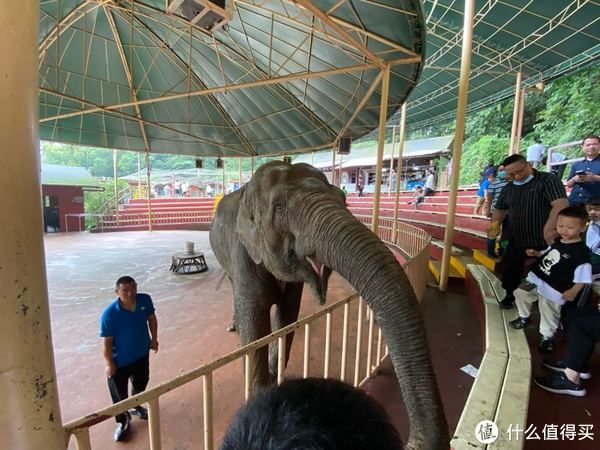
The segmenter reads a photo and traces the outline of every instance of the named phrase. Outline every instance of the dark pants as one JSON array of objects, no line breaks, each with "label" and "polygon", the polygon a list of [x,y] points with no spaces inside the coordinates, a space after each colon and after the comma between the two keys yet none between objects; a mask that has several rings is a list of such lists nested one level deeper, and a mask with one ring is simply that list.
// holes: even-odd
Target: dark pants
[{"label": "dark pants", "polygon": [[[131,395],[135,395],[145,390],[149,380],[149,355],[146,356],[131,364],[118,368],[114,376],[108,378],[108,385],[113,403],[116,403],[128,397],[128,382],[130,378],[132,383]],[[125,423],[126,419],[126,413],[115,416],[115,420],[119,423]]]},{"label": "dark pants", "polygon": [[528,247],[518,247],[509,241],[509,242],[502,259],[502,268],[501,272],[502,282],[502,287],[505,289],[507,298],[514,300],[513,292],[515,291],[521,282],[525,273],[525,262],[531,258],[527,256],[525,252],[529,247],[539,251],[546,249],[548,246]]},{"label": "dark pants", "polygon": [[553,166],[551,172],[557,176],[558,178],[562,180],[566,166],[566,164],[562,164],[558,166]]},{"label": "dark pants", "polygon": [[589,311],[589,314],[573,317],[569,322],[567,340],[567,345],[566,366],[569,368],[578,372],[587,372],[588,362],[594,350],[596,342],[600,340],[600,311],[596,310]]}]

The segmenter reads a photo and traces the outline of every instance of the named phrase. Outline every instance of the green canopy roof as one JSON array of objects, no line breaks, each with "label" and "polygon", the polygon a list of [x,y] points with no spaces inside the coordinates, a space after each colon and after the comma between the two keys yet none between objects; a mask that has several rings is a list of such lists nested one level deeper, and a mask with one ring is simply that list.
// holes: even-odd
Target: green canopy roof
[{"label": "green canopy roof", "polygon": [[[519,70],[523,73],[523,86],[531,86],[557,77],[591,63],[597,63],[600,55],[600,38],[598,21],[600,17],[600,2],[585,0],[476,0],[472,47],[471,74],[469,81],[468,112],[479,109],[514,95],[516,74]],[[424,0],[424,7],[427,26],[427,38],[425,66],[419,83],[410,95],[407,106],[407,123],[410,128],[422,127],[455,118],[460,70],[464,1],[450,0]]]},{"label": "green canopy roof", "polygon": [[[412,0],[225,0],[228,24],[210,32],[189,20],[176,0],[51,0],[41,2],[39,38],[40,62],[40,137],[44,139],[87,145],[132,150],[210,156],[244,156],[295,153],[329,148],[338,136],[357,138],[374,131],[378,125],[381,64],[392,63],[388,117],[408,98],[408,128],[424,127],[454,118],[460,69],[464,0]],[[597,33],[600,3],[590,0],[476,0],[468,112],[514,95],[516,72],[522,72],[524,87],[546,81],[600,60],[600,37]]]},{"label": "green canopy roof", "polygon": [[383,64],[393,63],[390,81],[390,116],[415,86],[421,69],[424,35],[421,1],[415,0],[389,0],[341,2],[334,0],[226,0],[226,11],[230,19],[226,25],[209,31],[190,20],[178,1],[152,0],[51,0],[41,2],[39,35],[40,65],[40,138],[92,146],[164,153],[222,156],[248,156],[300,152],[331,146],[338,136],[359,137],[378,126],[380,94],[371,90],[372,83],[379,79]]},{"label": "green canopy roof", "polygon": [[82,167],[50,164],[41,164],[41,185],[80,186],[86,188],[93,188],[92,190],[102,189],[100,182],[89,173],[86,168]]}]

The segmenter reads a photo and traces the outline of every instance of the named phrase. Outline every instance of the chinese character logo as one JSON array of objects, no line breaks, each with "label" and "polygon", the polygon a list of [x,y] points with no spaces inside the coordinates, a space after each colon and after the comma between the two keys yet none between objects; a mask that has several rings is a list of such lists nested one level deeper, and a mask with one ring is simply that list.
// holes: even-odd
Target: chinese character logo
[{"label": "chinese character logo", "polygon": [[475,435],[478,441],[483,444],[490,444],[496,441],[498,437],[498,428],[496,424],[492,421],[488,420],[483,420],[476,425],[475,430]]}]

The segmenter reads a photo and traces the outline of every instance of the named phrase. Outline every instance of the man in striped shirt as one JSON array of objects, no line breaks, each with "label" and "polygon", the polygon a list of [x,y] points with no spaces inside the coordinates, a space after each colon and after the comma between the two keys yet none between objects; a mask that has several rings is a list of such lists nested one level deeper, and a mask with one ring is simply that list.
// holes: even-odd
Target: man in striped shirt
[{"label": "man in striped shirt", "polygon": [[524,274],[524,264],[527,258],[526,252],[528,248],[540,251],[546,249],[549,244],[553,243],[556,237],[556,222],[559,211],[568,206],[565,188],[559,179],[555,175],[533,169],[522,155],[512,155],[505,159],[503,163],[509,183],[504,187],[496,203],[488,236],[494,238],[492,230],[497,230],[504,217],[508,212],[509,220],[509,236],[507,248],[502,260],[502,285],[506,292],[506,296],[500,303],[501,308],[508,309],[512,307],[515,301],[513,292],[519,285]]}]

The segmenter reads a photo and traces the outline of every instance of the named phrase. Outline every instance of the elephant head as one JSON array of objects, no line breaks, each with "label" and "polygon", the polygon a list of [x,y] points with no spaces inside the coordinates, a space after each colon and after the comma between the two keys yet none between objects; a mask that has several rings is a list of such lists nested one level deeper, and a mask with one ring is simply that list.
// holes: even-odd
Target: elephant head
[{"label": "elephant head", "polygon": [[405,273],[386,245],[346,209],[343,192],[329,183],[324,175],[310,165],[304,164],[293,165],[276,161],[261,166],[247,185],[241,190],[237,214],[237,234],[255,264],[262,264],[278,279],[291,282],[307,282],[320,302],[324,301],[328,278],[333,268],[352,285],[370,306],[381,329],[395,369],[409,416],[411,428],[408,447],[422,449],[449,448],[449,438],[443,408],[431,362],[425,330],[416,296]]}]

